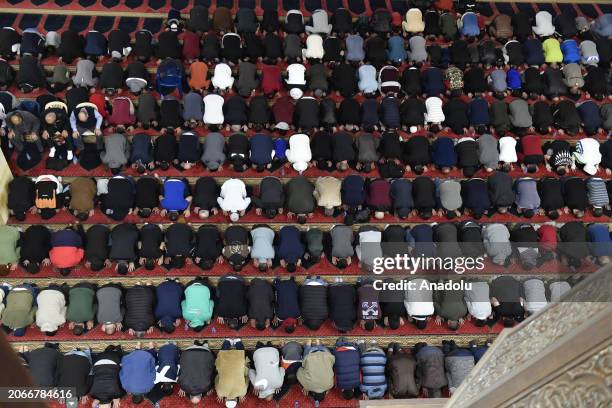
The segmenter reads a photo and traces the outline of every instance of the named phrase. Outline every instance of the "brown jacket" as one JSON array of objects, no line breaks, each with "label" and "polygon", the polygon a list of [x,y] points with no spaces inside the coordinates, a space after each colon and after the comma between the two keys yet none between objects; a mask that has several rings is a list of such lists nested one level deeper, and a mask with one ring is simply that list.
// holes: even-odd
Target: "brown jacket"
[{"label": "brown jacket", "polygon": [[71,197],[69,207],[74,210],[80,213],[86,213],[94,208],[94,200],[97,190],[95,181],[90,178],[77,178],[70,184],[70,191]]},{"label": "brown jacket", "polygon": [[510,39],[513,35],[513,28],[510,16],[503,14],[499,14],[494,20],[492,24],[489,29],[490,35],[500,40],[506,40]]},{"label": "brown jacket", "polygon": [[221,32],[226,32],[233,31],[234,27],[234,22],[231,9],[224,7],[217,7],[214,12],[212,20],[212,27],[214,31]]},{"label": "brown jacket", "polygon": [[415,378],[416,362],[410,354],[404,353],[389,355],[387,359],[386,369],[388,377],[389,392],[393,398],[413,398],[418,396],[420,387],[417,386]]}]

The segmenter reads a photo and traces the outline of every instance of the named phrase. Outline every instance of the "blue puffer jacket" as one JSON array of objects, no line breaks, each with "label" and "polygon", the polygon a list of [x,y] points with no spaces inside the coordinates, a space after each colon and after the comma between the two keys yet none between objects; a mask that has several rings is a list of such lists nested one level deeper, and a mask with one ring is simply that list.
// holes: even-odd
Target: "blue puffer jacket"
[{"label": "blue puffer jacket", "polygon": [[333,352],[335,359],[334,370],[336,377],[337,386],[342,390],[352,390],[360,387],[360,354],[356,346],[349,342],[345,343],[338,343]]},{"label": "blue puffer jacket", "polygon": [[576,41],[569,39],[561,42],[561,50],[563,54],[563,64],[574,63],[579,63],[581,59],[581,55],[580,50]]},{"label": "blue puffer jacket", "polygon": [[463,36],[472,37],[476,37],[480,35],[480,28],[478,22],[478,17],[475,13],[471,12],[467,12],[461,17],[462,25],[460,31]]},{"label": "blue puffer jacket", "polygon": [[362,354],[360,363],[362,374],[362,383],[360,387],[361,392],[366,394],[369,399],[379,399],[384,397],[387,389],[387,382],[385,374],[386,361],[387,359],[383,350],[378,347],[370,347]]},{"label": "blue puffer jacket", "polygon": [[404,61],[407,57],[406,47],[405,46],[403,37],[396,35],[391,37],[388,41],[388,46],[387,53],[389,61],[400,63]]}]

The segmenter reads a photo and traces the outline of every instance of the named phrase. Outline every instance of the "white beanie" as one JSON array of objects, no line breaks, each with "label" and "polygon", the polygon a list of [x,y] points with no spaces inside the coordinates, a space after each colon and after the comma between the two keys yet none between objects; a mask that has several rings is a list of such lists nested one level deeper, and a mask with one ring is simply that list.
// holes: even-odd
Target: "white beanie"
[{"label": "white beanie", "polygon": [[308,166],[307,162],[301,161],[293,164],[293,168],[300,173],[304,171],[308,168]]}]

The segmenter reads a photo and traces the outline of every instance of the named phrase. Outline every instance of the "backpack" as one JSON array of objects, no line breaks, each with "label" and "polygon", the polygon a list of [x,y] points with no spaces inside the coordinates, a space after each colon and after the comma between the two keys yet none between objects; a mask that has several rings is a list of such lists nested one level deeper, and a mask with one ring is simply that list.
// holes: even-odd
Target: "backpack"
[{"label": "backpack", "polygon": [[[184,78],[182,63],[174,59],[168,58],[161,62],[158,68],[156,76],[157,91],[161,94],[166,94],[171,93],[174,89],[178,89],[179,94],[182,98],[183,77]],[[166,92],[162,92],[162,88],[166,88]]]}]

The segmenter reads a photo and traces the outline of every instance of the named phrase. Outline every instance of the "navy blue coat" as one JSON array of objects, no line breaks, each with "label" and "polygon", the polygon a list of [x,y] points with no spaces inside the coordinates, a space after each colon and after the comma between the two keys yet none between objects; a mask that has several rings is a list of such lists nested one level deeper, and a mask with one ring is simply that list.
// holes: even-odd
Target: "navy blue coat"
[{"label": "navy blue coat", "polygon": [[250,143],[250,159],[253,164],[258,165],[265,165],[271,162],[272,158],[271,154],[274,149],[274,142],[271,136],[267,134],[256,134],[249,139]]},{"label": "navy blue coat", "polygon": [[333,353],[335,357],[334,370],[336,377],[337,386],[342,390],[352,390],[360,386],[360,354],[357,348],[354,349],[350,348],[348,349],[341,346],[337,346]]},{"label": "navy blue coat", "polygon": [[279,240],[279,244],[276,249],[276,254],[279,259],[283,259],[289,263],[296,263],[304,254],[305,248],[301,240],[301,233],[295,226],[284,226],[279,232],[278,236]]},{"label": "navy blue coat", "polygon": [[341,190],[341,195],[342,203],[349,206],[357,206],[363,204],[365,197],[365,184],[364,179],[360,176],[356,175],[352,175],[347,177],[342,181]]},{"label": "navy blue coat", "polygon": [[156,287],[156,293],[157,303],[155,309],[155,316],[156,320],[161,321],[162,325],[168,325],[173,324],[176,319],[182,317],[181,302],[183,295],[183,288],[181,284],[175,281],[166,281]]}]

